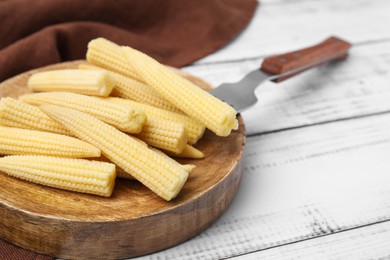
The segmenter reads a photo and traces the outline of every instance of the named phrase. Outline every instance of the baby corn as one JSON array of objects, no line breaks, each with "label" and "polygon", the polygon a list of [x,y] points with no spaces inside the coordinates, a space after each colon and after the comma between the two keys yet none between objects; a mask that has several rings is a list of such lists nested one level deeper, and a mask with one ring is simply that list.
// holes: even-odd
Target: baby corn
[{"label": "baby corn", "polygon": [[121,104],[116,104],[94,97],[79,94],[64,92],[47,92],[45,93],[37,93],[24,95],[19,98],[22,101],[33,105],[52,104],[68,107],[90,114],[111,125],[123,131],[130,133],[137,133],[141,132],[144,123],[147,118],[141,109]]},{"label": "baby corn", "polygon": [[37,130],[50,132],[67,135],[71,135],[69,131],[60,124],[56,122],[49,117],[44,113],[37,107],[14,99],[9,97],[1,98],[0,105],[0,125],[5,126],[21,128],[33,130]]},{"label": "baby corn", "polygon": [[187,144],[181,152],[177,154],[166,151],[165,153],[170,156],[180,158],[196,159],[200,159],[204,158],[204,153],[192,146]]},{"label": "baby corn", "polygon": [[[116,173],[117,177],[134,180],[134,177],[133,177],[123,170],[123,169],[116,165]],[[197,166],[190,164],[181,164],[182,167],[189,173]],[[160,154],[169,160],[174,160],[165,153],[167,152],[163,152],[155,148],[149,148],[156,152]],[[105,162],[110,162],[110,160],[103,155],[97,160]],[[148,147],[148,145],[146,143],[139,139],[135,137],[133,139],[139,142],[140,144],[146,146],[144,147]]]},{"label": "baby corn", "polygon": [[139,81],[143,82],[138,73],[134,72],[133,68],[128,64],[126,57],[124,57],[120,46],[110,41],[103,38],[98,38],[89,42],[86,57],[87,60],[90,64],[98,66],[108,70],[113,71],[128,77],[133,78]]},{"label": "baby corn", "polygon": [[28,81],[28,87],[35,91],[66,91],[88,95],[101,96],[108,96],[114,87],[115,82],[106,71],[98,70],[90,70],[86,71],[74,69],[66,69],[62,70],[55,70],[36,73],[31,76]]},{"label": "baby corn", "polygon": [[188,115],[205,124],[205,126],[219,136],[228,136],[232,130],[238,128],[238,122],[236,118],[237,111],[226,103],[221,101],[192,83],[176,74],[157,61],[143,53],[129,47],[122,47],[123,55],[127,57],[128,63],[142,79],[146,83],[150,86],[163,97]]},{"label": "baby corn", "polygon": [[[127,173],[122,169],[120,167],[116,166],[116,176],[119,178],[127,179],[131,180],[135,180],[134,177],[133,177]],[[196,167],[195,165],[191,164],[180,164],[187,173],[191,173]]]},{"label": "baby corn", "polygon": [[181,113],[177,113],[158,108],[145,104],[126,99],[117,98],[109,97],[104,100],[116,103],[126,104],[133,107],[141,109],[145,113],[147,117],[157,117],[162,119],[171,121],[183,124],[187,130],[188,134],[187,142],[190,144],[194,144],[203,136],[205,129],[204,124],[200,123],[186,115]]},{"label": "baby corn", "polygon": [[177,195],[188,178],[188,174],[179,163],[177,163],[172,160],[168,160],[163,156],[153,151],[141,143],[130,136],[103,122],[85,113],[71,109],[54,105],[44,105],[40,108],[55,120],[62,124],[81,139],[90,143],[101,149],[104,156],[105,156],[125,171],[161,197],[168,201],[172,199]]},{"label": "baby corn", "polygon": [[[132,78],[127,77],[115,72],[107,70],[111,76],[115,81],[115,86],[113,90],[110,95],[111,96],[134,100],[138,102],[147,104],[164,109],[177,112],[180,112],[180,110],[164,99],[149,86],[144,83],[139,81]],[[80,64],[79,67],[81,69],[104,69],[93,65],[85,64]]]},{"label": "baby corn", "polygon": [[63,135],[40,131],[15,128],[11,127],[0,126],[0,154],[7,155],[43,155],[76,158],[99,157],[101,154],[100,150],[94,146],[90,144],[75,138]]},{"label": "baby corn", "polygon": [[0,158],[0,171],[17,178],[44,185],[61,189],[110,197],[114,187],[116,174],[115,173],[115,165],[111,163],[93,161],[82,159],[75,159],[55,157],[45,156],[16,155],[12,156],[7,156]]},{"label": "baby corn", "polygon": [[154,147],[160,148],[173,153],[178,154],[182,152],[185,147],[187,143],[187,138],[188,134],[183,124],[162,119],[157,117],[149,116],[146,121],[143,127],[142,132],[135,136],[144,141],[148,144]]}]

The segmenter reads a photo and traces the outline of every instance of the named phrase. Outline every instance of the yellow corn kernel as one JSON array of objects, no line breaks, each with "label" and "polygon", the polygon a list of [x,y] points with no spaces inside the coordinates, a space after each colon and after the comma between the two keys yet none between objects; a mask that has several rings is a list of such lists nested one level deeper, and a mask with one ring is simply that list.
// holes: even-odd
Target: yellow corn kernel
[{"label": "yellow corn kernel", "polygon": [[141,132],[135,136],[144,141],[148,144],[154,147],[160,148],[171,152],[177,154],[181,153],[187,143],[187,138],[188,134],[183,124],[166,120],[151,116],[149,116],[146,121]]},{"label": "yellow corn kernel", "polygon": [[72,137],[63,135],[40,131],[23,129],[10,127],[0,126],[0,154],[9,155],[43,155],[75,158],[98,157],[101,155],[100,150],[94,146],[88,143]]},{"label": "yellow corn kernel", "polygon": [[9,97],[0,99],[0,125],[4,126],[44,131],[67,135],[71,135],[69,131],[60,124],[56,122],[49,117],[44,113],[37,107],[14,99]]},{"label": "yellow corn kernel", "polygon": [[129,47],[122,47],[123,55],[127,57],[128,63],[139,75],[145,83],[150,86],[164,98],[191,117],[205,124],[205,126],[219,136],[228,136],[232,130],[238,128],[238,122],[236,118],[237,112],[232,107],[203,90],[189,81],[179,76],[152,58],[141,52]]},{"label": "yellow corn kernel", "polygon": [[133,78],[139,81],[144,82],[134,71],[131,66],[129,66],[127,62],[126,57],[124,57],[120,46],[110,41],[103,38],[98,38],[89,42],[86,57],[87,60],[90,64],[98,66],[108,70],[113,71],[128,77]]},{"label": "yellow corn kernel", "polygon": [[192,146],[187,144],[181,152],[177,154],[174,153],[166,152],[169,156],[180,158],[196,159],[200,159],[204,158],[204,153]]},{"label": "yellow corn kernel", "polygon": [[[177,112],[180,112],[180,110],[164,99],[149,86],[144,83],[139,81],[132,78],[127,77],[115,72],[107,70],[111,76],[115,81],[115,86],[113,90],[110,95],[111,96],[134,100],[138,102],[147,104],[164,109]],[[80,64],[78,69],[99,69],[104,70],[104,69],[93,65],[87,64]]]},{"label": "yellow corn kernel", "polygon": [[138,108],[145,112],[147,117],[157,117],[162,119],[184,124],[184,126],[187,130],[188,134],[187,142],[190,144],[194,144],[203,136],[205,129],[204,124],[200,123],[186,115],[179,113],[177,113],[158,108],[145,104],[126,99],[117,98],[109,97],[104,100],[116,103],[126,104],[132,107]]},{"label": "yellow corn kernel", "polygon": [[90,143],[101,149],[103,155],[154,192],[161,197],[168,201],[172,199],[177,195],[188,178],[188,174],[180,164],[166,158],[150,149],[130,136],[105,123],[94,117],[79,111],[55,105],[44,105],[40,108],[52,118],[63,125],[75,135],[81,139]]},{"label": "yellow corn kernel", "polygon": [[0,158],[0,171],[14,177],[43,185],[56,188],[73,191],[98,195],[107,197],[111,196],[114,187],[116,174],[115,173],[115,165],[111,163],[93,161],[82,159],[76,159],[56,157],[31,155],[14,155]]},{"label": "yellow corn kernel", "polygon": [[89,95],[96,96],[108,96],[112,90],[115,83],[114,81],[107,72],[99,70],[90,70],[86,71],[74,69],[65,69],[59,70],[46,71],[33,74],[28,80],[28,87],[34,91],[41,91],[45,92],[50,91],[65,91]]},{"label": "yellow corn kernel", "polygon": [[22,96],[18,98],[24,102],[34,105],[53,104],[71,108],[90,114],[107,123],[123,131],[130,133],[137,133],[141,132],[143,124],[145,123],[146,117],[144,113],[141,109],[135,108],[121,104],[115,104],[96,97],[94,97],[78,94],[66,92],[45,92],[41,93],[35,93]]}]

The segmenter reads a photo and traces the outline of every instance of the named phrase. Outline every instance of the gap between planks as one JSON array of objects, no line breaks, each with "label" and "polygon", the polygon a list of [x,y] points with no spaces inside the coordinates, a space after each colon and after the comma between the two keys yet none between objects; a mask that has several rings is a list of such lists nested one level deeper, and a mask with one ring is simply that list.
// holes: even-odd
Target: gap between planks
[{"label": "gap between planks", "polygon": [[251,252],[221,259],[238,259],[242,260],[261,259],[302,259],[302,257],[309,257],[315,255],[317,259],[352,259],[356,260],[375,259],[383,259],[390,256],[390,252],[388,249],[388,241],[390,241],[390,220],[385,220],[333,233],[280,245],[261,250]]}]

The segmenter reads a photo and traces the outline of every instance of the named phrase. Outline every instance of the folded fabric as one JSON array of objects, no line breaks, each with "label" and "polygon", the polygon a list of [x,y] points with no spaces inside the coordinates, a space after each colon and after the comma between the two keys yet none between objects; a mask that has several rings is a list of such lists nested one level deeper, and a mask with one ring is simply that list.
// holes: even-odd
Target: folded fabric
[{"label": "folded fabric", "polygon": [[[0,0],[0,82],[19,73],[35,68],[63,61],[81,59],[85,58],[88,42],[97,37],[104,37],[119,44],[131,46],[144,52],[165,64],[178,67],[189,64],[221,48],[235,37],[244,29],[251,19],[257,6],[257,0],[118,0],[114,1],[98,0],[81,1],[77,0],[58,0],[54,1],[40,0]],[[52,259],[52,257],[41,255],[22,249],[7,242],[0,240],[0,259]]]},{"label": "folded fabric", "polygon": [[58,0],[54,1],[38,0],[31,1],[25,0],[8,0],[0,2],[0,60],[0,81],[30,69],[58,62],[84,58],[88,41],[99,36],[107,38],[121,45],[128,45],[141,50],[163,63],[174,66],[181,66],[189,64],[222,47],[236,36],[249,23],[258,2],[254,0],[180,0],[118,0],[110,2],[103,0],[80,1],[76,0]]}]

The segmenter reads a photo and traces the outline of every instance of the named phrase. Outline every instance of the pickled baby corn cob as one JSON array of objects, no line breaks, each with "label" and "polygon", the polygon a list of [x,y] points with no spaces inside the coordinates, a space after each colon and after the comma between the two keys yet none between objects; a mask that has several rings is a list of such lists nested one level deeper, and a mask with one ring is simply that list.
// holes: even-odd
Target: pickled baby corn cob
[{"label": "pickled baby corn cob", "polygon": [[[134,177],[133,177],[124,171],[124,170],[117,166],[116,169],[116,175],[117,177],[131,180],[135,180]],[[187,173],[191,173],[196,167],[195,165],[191,164],[180,164]]]},{"label": "pickled baby corn cob", "polygon": [[103,68],[123,75],[137,80],[143,82],[142,78],[140,77],[128,63],[126,57],[124,57],[120,46],[110,41],[103,38],[97,38],[89,42],[86,57],[88,63],[98,66]]},{"label": "pickled baby corn cob", "polygon": [[0,126],[0,154],[7,155],[43,155],[76,158],[99,157],[101,154],[100,150],[94,146],[88,143],[75,138],[63,135],[40,131],[23,129],[10,127]]},{"label": "pickled baby corn cob", "polygon": [[130,136],[103,122],[85,113],[71,109],[54,105],[44,105],[40,108],[55,120],[62,124],[81,139],[94,145],[102,150],[102,154],[158,195],[168,201],[172,199],[177,195],[188,178],[188,174],[179,163],[174,162],[173,160],[168,160],[163,156],[153,151],[141,143]]},{"label": "pickled baby corn cob", "polygon": [[189,173],[191,173],[196,167],[196,165],[190,164],[183,164],[182,167]]},{"label": "pickled baby corn cob", "polygon": [[148,117],[143,127],[142,131],[135,136],[144,141],[148,144],[154,147],[160,148],[173,153],[178,154],[182,152],[185,147],[187,143],[187,138],[188,134],[183,124],[155,117]]},{"label": "pickled baby corn cob", "polygon": [[147,55],[129,47],[122,47],[123,54],[127,59],[129,65],[138,73],[142,80],[150,86],[163,97],[191,117],[205,124],[205,126],[219,136],[228,136],[231,131],[238,128],[238,122],[236,117],[237,112],[230,106],[201,89],[189,81],[177,75],[160,63]]},{"label": "pickled baby corn cob", "polygon": [[115,82],[106,71],[98,70],[88,70],[66,69],[58,70],[46,71],[33,74],[28,81],[28,87],[35,91],[66,91],[88,95],[101,96],[108,96],[114,87]]},{"label": "pickled baby corn cob", "polygon": [[37,130],[50,132],[67,135],[72,135],[69,131],[60,124],[53,120],[44,113],[37,107],[14,99],[9,97],[0,99],[0,125],[5,126],[21,128],[33,130]]},{"label": "pickled baby corn cob", "polygon": [[[173,158],[167,155],[167,153],[162,151],[155,148],[150,148],[157,153],[161,154],[164,157],[168,160],[170,160],[174,162],[176,162]],[[179,164],[189,173],[191,173],[192,170],[196,168],[196,166],[192,164]]]},{"label": "pickled baby corn cob", "polygon": [[177,154],[166,151],[165,153],[170,156],[180,158],[196,159],[200,159],[204,158],[204,153],[192,146],[187,144],[181,152]]},{"label": "pickled baby corn cob", "polygon": [[[121,168],[119,166],[115,165],[116,167],[116,175],[117,177],[126,179],[135,180],[134,178]],[[192,170],[196,168],[196,166],[192,164],[180,164],[183,168],[183,169],[189,173],[191,173]],[[168,156],[163,152],[159,151],[161,150],[150,148],[154,151],[158,152],[165,157],[170,160],[174,160]],[[102,156],[96,160],[106,162],[111,162],[109,159],[104,156]]]},{"label": "pickled baby corn cob", "polygon": [[[134,177],[133,177],[127,173],[122,169],[120,167],[116,167],[116,176],[119,178],[127,179],[131,180],[135,180]],[[195,170],[196,166],[192,164],[182,164],[183,169],[187,172],[190,173],[194,168]]]},{"label": "pickled baby corn cob", "polygon": [[42,93],[35,93],[22,96],[18,98],[24,102],[34,105],[53,104],[68,107],[90,114],[111,125],[123,131],[130,133],[137,133],[141,132],[144,123],[146,119],[144,112],[140,108],[135,108],[121,104],[115,104],[111,102],[108,102],[103,99],[98,98],[74,93],[62,92],[44,92]]},{"label": "pickled baby corn cob", "polygon": [[203,136],[205,129],[204,124],[200,123],[186,115],[181,113],[177,113],[158,108],[145,104],[126,99],[110,97],[104,99],[115,103],[127,104],[127,105],[141,109],[145,113],[147,117],[155,117],[175,122],[184,124],[184,126],[187,130],[188,134],[187,142],[190,144],[194,144]]},{"label": "pickled baby corn cob", "polygon": [[[164,99],[149,86],[144,83],[139,81],[132,78],[127,77],[115,72],[107,70],[111,76],[115,81],[115,86],[110,95],[113,96],[122,98],[129,99],[142,103],[148,104],[156,107],[177,112],[181,111],[169,102]],[[100,69],[104,70],[105,69],[93,65],[87,64],[80,64],[78,69]]]},{"label": "pickled baby corn cob", "polygon": [[101,162],[82,159],[76,159],[46,156],[26,155],[14,155],[0,158],[0,171],[17,178],[44,185],[57,188],[79,192],[92,194],[109,197],[112,193],[114,187],[116,174],[115,171],[115,165],[111,163]]}]

